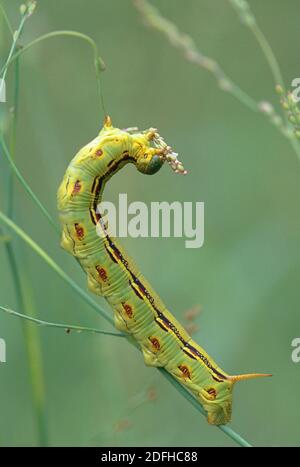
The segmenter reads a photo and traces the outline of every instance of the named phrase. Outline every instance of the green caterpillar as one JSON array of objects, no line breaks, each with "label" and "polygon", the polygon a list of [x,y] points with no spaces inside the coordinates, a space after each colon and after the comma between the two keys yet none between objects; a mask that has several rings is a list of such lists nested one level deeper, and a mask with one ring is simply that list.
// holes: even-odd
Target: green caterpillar
[{"label": "green caterpillar", "polygon": [[[139,171],[145,174],[155,174],[166,160],[176,172],[186,173],[177,156],[158,134],[154,128],[140,133],[131,129],[121,130],[113,127],[110,118],[106,117],[103,128],[95,139],[82,148],[70,163],[58,191],[58,207],[63,230],[61,246],[78,259],[87,276],[89,289],[96,294],[104,296],[113,309],[116,328],[133,336],[141,347],[146,365],[163,367],[177,380],[191,391],[206,410],[209,423],[218,425],[227,423],[231,420],[232,402],[232,390],[235,382],[246,379],[269,375],[253,374],[230,376],[223,371],[201,347],[195,343],[181,325],[168,310],[115,239],[109,235],[108,228],[97,208],[107,181],[127,163],[133,163]],[[100,228],[102,235],[96,232]]]}]

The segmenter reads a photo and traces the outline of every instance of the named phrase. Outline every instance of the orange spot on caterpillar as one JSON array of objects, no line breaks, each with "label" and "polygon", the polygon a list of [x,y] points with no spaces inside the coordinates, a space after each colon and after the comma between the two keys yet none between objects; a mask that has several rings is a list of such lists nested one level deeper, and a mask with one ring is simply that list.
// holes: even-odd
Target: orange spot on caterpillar
[{"label": "orange spot on caterpillar", "polygon": [[79,223],[75,223],[74,225],[76,233],[77,238],[80,240],[82,240],[84,237],[84,229]]},{"label": "orange spot on caterpillar", "polygon": [[78,194],[81,190],[82,186],[80,180],[76,180],[76,181],[73,188],[72,195],[74,195]]},{"label": "orange spot on caterpillar", "polygon": [[215,400],[217,396],[217,392],[215,388],[209,388],[207,391],[207,393],[211,396],[213,400]]},{"label": "orange spot on caterpillar", "polygon": [[108,278],[106,270],[102,267],[98,265],[96,267],[97,273],[98,271],[99,276],[103,282],[106,282]]},{"label": "orange spot on caterpillar", "polygon": [[185,379],[186,378],[191,379],[191,373],[188,367],[184,365],[181,365],[178,367],[182,373]]},{"label": "orange spot on caterpillar", "polygon": [[129,319],[130,317],[130,320],[133,316],[133,311],[132,307],[128,304],[126,303],[122,303],[123,309],[124,307],[125,312]]},{"label": "orange spot on caterpillar", "polygon": [[150,337],[149,339],[151,342],[153,346],[156,351],[160,350],[161,346],[159,340],[155,337]]}]

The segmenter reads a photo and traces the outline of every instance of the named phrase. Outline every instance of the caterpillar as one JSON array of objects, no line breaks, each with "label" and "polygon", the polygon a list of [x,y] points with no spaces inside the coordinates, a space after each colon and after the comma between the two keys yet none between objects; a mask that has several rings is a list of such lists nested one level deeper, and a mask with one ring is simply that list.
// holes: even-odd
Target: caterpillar
[{"label": "caterpillar", "polygon": [[140,132],[134,128],[122,130],[113,127],[111,119],[107,115],[103,127],[98,136],[80,150],[73,159],[68,167],[58,190],[58,207],[62,230],[61,246],[78,259],[87,276],[88,286],[92,292],[105,298],[113,309],[115,325],[117,329],[130,335],[136,340],[143,354],[146,365],[164,368],[193,394],[206,411],[208,423],[218,425],[228,423],[231,419],[233,386],[238,381],[258,377],[271,376],[266,374],[248,374],[231,376],[224,372],[215,362],[190,336],[169,311],[116,240],[110,236],[108,227],[97,207],[101,199],[105,185],[112,176],[128,163],[134,164],[140,173],[151,175],[157,173],[166,161],[175,172],[185,174],[185,169],[170,146],[167,145],[156,129],[151,129]]}]

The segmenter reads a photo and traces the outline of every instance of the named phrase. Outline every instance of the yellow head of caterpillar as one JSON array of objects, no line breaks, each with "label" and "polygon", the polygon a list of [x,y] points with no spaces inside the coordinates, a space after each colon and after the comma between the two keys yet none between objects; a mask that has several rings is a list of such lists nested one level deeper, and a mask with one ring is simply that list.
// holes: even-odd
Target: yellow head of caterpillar
[{"label": "yellow head of caterpillar", "polygon": [[103,129],[100,133],[105,132],[111,135],[117,134],[121,131],[126,133],[131,136],[132,144],[132,154],[136,166],[139,171],[144,174],[151,175],[159,171],[165,161],[170,165],[171,169],[176,173],[185,175],[187,172],[184,168],[182,163],[178,159],[178,154],[174,152],[172,148],[163,139],[156,128],[151,128],[144,131],[140,131],[135,127],[129,128],[122,130],[113,127],[111,118],[107,115],[104,120]]}]

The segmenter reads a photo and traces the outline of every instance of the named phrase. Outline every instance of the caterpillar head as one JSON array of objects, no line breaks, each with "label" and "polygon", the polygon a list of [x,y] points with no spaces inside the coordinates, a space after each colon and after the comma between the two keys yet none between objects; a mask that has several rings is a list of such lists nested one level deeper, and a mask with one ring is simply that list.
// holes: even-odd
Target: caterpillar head
[{"label": "caterpillar head", "polygon": [[164,163],[163,152],[161,148],[156,148],[151,145],[153,138],[153,132],[150,130],[142,133],[140,132],[137,133],[135,129],[127,129],[126,132],[134,132],[134,134],[130,134],[131,142],[131,152],[135,162],[138,171],[144,174],[150,175],[154,174],[159,171]]},{"label": "caterpillar head", "polygon": [[231,421],[232,405],[232,392],[234,384],[239,381],[261,377],[267,377],[272,376],[269,374],[244,374],[246,375],[227,376],[226,380],[219,382],[215,382],[208,387],[204,388],[199,393],[199,398],[201,403],[207,412],[207,419],[210,424],[217,425],[224,425]]},{"label": "caterpillar head", "polygon": [[145,174],[151,175],[156,173],[162,166],[164,162],[167,162],[176,173],[185,174],[187,173],[182,164],[178,159],[178,154],[174,152],[171,146],[167,145],[163,138],[161,136],[156,128],[151,128],[140,133],[136,127],[124,129],[131,135],[132,147],[132,152],[136,161],[136,165],[139,171]]},{"label": "caterpillar head", "polygon": [[174,152],[172,148],[166,144],[166,143],[155,128],[151,128],[141,132],[135,127],[122,129],[114,128],[110,116],[105,116],[103,128],[100,133],[108,133],[110,137],[113,135],[118,143],[120,135],[127,135],[129,139],[130,152],[130,156],[134,159],[137,169],[142,173],[150,175],[155,174],[162,166],[166,161],[176,173],[183,174],[187,173],[182,164],[178,159],[178,154]]},{"label": "caterpillar head", "polygon": [[140,172],[147,174],[154,174],[161,168],[164,162],[167,162],[176,173],[186,174],[187,173],[182,164],[177,158],[178,154],[174,152],[172,148],[166,144],[162,137],[158,134],[157,129],[152,128],[135,137],[135,144],[137,144],[137,167]]},{"label": "caterpillar head", "polygon": [[156,174],[154,173],[158,172],[164,163],[164,162],[163,158],[152,150],[153,148],[148,147],[144,146],[146,147],[142,147],[140,153],[137,157],[136,162],[136,166],[139,172],[149,175]]}]

